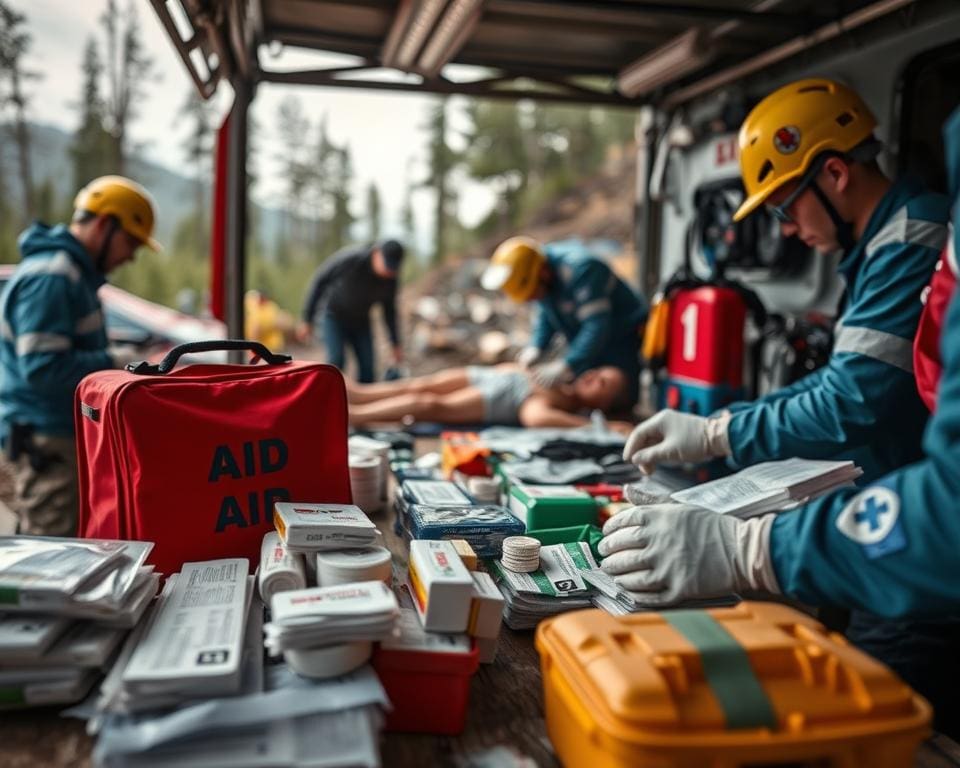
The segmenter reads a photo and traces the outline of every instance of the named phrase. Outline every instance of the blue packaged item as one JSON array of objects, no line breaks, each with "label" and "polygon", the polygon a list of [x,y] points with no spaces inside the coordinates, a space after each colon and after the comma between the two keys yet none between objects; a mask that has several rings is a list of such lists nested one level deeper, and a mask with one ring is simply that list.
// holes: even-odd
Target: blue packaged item
[{"label": "blue packaged item", "polygon": [[408,517],[409,507],[414,504],[421,504],[431,506],[460,505],[472,505],[476,502],[453,482],[437,479],[432,475],[429,479],[405,478],[396,489],[394,530],[399,535],[409,527]]},{"label": "blue packaged item", "polygon": [[401,493],[404,499],[414,504],[433,506],[460,505],[472,505],[475,501],[457,485],[451,481],[434,479],[426,480],[415,480],[411,479],[403,482],[401,486]]},{"label": "blue packaged item", "polygon": [[418,467],[411,463],[407,462],[395,462],[391,464],[391,469],[398,483],[402,483],[408,480],[434,480],[441,479],[439,474],[436,469]]},{"label": "blue packaged item", "polygon": [[433,540],[450,539],[464,539],[470,544],[479,558],[501,557],[502,542],[505,537],[524,534],[525,525],[504,507],[496,505],[486,505],[456,504],[435,506],[418,504],[411,504],[407,510],[405,525],[412,538]]}]

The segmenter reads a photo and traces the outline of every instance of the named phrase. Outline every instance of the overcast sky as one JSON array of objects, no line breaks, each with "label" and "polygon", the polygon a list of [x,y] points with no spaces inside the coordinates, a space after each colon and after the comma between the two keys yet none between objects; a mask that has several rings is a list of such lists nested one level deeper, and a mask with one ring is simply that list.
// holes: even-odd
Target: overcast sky
[{"label": "overcast sky", "polygon": [[[384,207],[384,234],[398,233],[400,212],[407,176],[422,177],[426,137],[422,130],[431,96],[333,88],[264,86],[260,86],[252,111],[261,129],[257,199],[268,205],[281,206],[281,181],[276,176],[276,157],[281,150],[276,139],[276,111],[283,97],[292,93],[299,96],[315,125],[325,111],[328,116],[328,130],[335,143],[349,143],[354,167],[353,213],[362,216],[368,182],[377,181]],[[73,131],[78,118],[76,108],[81,86],[80,68],[84,46],[91,35],[103,40],[99,19],[107,0],[7,0],[17,10],[25,14],[34,41],[25,65],[43,77],[34,86],[29,118]],[[137,2],[144,43],[155,64],[158,80],[150,84],[148,98],[142,103],[140,116],[131,127],[132,141],[144,144],[144,154],[154,162],[182,171],[182,144],[186,128],[178,129],[176,115],[192,84],[149,2]],[[489,192],[477,184],[467,184],[460,188],[460,216],[466,223],[473,224],[485,214],[493,201]],[[422,245],[430,229],[431,198],[423,191],[415,196],[419,239]],[[269,57],[264,60],[271,68],[286,69],[311,60],[299,52],[281,51],[278,58]],[[222,82],[217,95],[217,106],[222,112],[230,106],[230,88]],[[452,105],[454,128],[459,110],[456,101]],[[119,0],[124,9],[128,0]]]}]

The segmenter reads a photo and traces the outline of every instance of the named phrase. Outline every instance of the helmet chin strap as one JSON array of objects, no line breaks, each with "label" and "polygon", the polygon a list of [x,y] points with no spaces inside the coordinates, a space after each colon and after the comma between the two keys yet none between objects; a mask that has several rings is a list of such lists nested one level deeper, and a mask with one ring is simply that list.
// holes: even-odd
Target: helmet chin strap
[{"label": "helmet chin strap", "polygon": [[810,186],[833,223],[835,227],[837,241],[840,246],[843,253],[845,254],[852,250],[856,243],[852,223],[843,220],[835,207],[820,187],[816,181],[812,181]]},{"label": "helmet chin strap", "polygon": [[110,221],[109,228],[105,237],[102,243],[95,261],[95,267],[101,274],[106,274],[106,263],[109,249],[111,242],[119,227],[119,223],[117,219],[111,216]]}]

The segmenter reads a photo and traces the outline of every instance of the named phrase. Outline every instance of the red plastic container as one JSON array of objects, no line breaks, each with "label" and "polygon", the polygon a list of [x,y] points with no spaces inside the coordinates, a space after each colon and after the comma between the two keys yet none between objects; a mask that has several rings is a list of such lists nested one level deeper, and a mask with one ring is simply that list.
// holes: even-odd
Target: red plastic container
[{"label": "red plastic container", "polygon": [[725,385],[733,389],[741,387],[744,346],[744,329],[746,310],[743,300],[736,291],[725,287],[706,286],[678,293],[671,305],[669,344],[667,369],[670,378],[703,386]]},{"label": "red plastic container", "polygon": [[[475,642],[470,641],[470,652],[452,652],[445,650],[424,650],[417,648],[385,648],[378,644],[373,655],[372,664],[380,679],[394,709],[387,713],[385,730],[393,732],[413,732],[452,735],[461,733],[465,726],[469,699],[470,682],[479,665],[479,653]],[[454,636],[431,635],[439,644]]]}]

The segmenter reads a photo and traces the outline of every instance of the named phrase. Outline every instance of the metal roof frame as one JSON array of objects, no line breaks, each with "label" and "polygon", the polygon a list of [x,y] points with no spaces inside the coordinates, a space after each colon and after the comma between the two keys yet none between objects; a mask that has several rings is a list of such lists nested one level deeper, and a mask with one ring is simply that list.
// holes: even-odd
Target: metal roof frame
[{"label": "metal roof frame", "polygon": [[[672,111],[691,100],[898,11],[908,11],[935,0],[638,0],[203,0],[149,0],[202,98],[211,98],[221,80],[229,80],[235,95],[227,130],[226,162],[225,231],[218,234],[225,245],[224,302],[229,335],[242,338],[246,204],[246,114],[259,82],[469,95],[477,98],[518,99],[634,107],[650,104]],[[291,71],[270,70],[260,59],[260,50],[278,44],[353,57],[347,64]],[[480,68],[474,80],[456,80],[443,70],[449,63]],[[372,73],[388,68],[406,73],[407,79],[379,79]]]},{"label": "metal roof frame", "polygon": [[[539,100],[631,106],[668,100],[676,105],[676,93],[697,93],[700,80],[712,81],[760,53],[812,45],[921,0],[722,0],[688,0],[682,3],[642,0],[286,0],[150,0],[202,97],[209,98],[219,81],[238,75],[261,82],[469,95],[482,98]],[[348,65],[290,71],[272,70],[260,60],[260,48],[271,44],[340,54],[355,59]],[[448,63],[482,68],[486,75],[465,82],[449,78],[442,71]],[[668,59],[670,51],[693,33],[698,37],[700,56]],[[386,68],[406,72],[415,78],[395,81],[378,79],[370,73]],[[627,73],[640,66],[640,89],[627,87]],[[188,19],[189,33],[181,35],[173,16]]]}]

